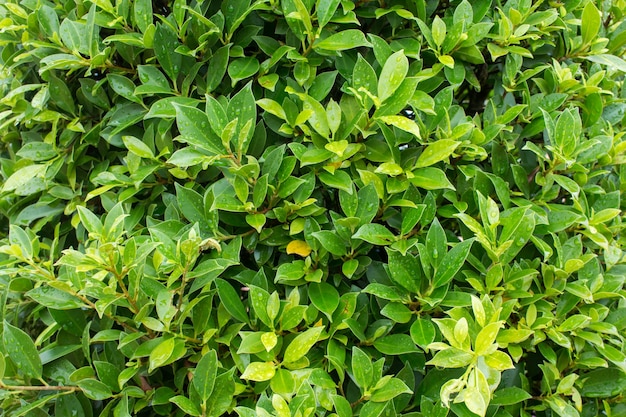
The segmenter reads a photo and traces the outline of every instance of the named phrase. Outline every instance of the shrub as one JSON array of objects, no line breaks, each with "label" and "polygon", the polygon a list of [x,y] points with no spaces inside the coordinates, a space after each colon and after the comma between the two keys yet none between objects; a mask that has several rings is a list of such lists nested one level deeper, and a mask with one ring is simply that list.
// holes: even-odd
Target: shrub
[{"label": "shrub", "polygon": [[412,1],[266,0],[186,1],[112,0],[66,1],[6,0],[0,6],[1,101],[0,280],[2,299],[1,411],[8,416],[339,416],[625,416],[626,376],[623,199],[626,183],[624,126],[626,109],[624,1]]}]

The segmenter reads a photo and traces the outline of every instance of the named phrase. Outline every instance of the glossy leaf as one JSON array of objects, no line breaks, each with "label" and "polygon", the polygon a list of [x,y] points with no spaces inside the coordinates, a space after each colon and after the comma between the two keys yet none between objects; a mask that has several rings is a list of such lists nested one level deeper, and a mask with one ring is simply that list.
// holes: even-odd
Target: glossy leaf
[{"label": "glossy leaf", "polygon": [[41,378],[43,369],[39,354],[32,339],[22,330],[4,321],[2,339],[5,351],[8,353],[9,357],[22,373],[29,377],[36,378]]}]

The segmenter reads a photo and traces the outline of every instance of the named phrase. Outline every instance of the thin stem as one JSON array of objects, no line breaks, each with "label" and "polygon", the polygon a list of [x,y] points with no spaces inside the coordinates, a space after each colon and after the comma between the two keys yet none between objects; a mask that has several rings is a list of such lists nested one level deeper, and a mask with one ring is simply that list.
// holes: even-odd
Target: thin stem
[{"label": "thin stem", "polygon": [[81,387],[75,386],[52,386],[48,385],[42,386],[33,386],[11,385],[7,385],[3,383],[0,383],[0,388],[5,390],[16,391],[72,391],[70,392],[78,391],[82,391]]}]

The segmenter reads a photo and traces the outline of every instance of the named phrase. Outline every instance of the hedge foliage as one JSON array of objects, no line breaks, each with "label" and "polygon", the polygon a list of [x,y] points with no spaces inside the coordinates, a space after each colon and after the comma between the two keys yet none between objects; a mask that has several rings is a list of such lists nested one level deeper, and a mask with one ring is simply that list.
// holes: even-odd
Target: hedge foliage
[{"label": "hedge foliage", "polygon": [[0,412],[7,416],[219,416],[264,417],[625,416],[626,368],[626,272],[623,199],[626,186],[625,0],[451,0],[381,1],[307,0],[4,0],[0,5],[0,173],[0,295],[1,299]]}]

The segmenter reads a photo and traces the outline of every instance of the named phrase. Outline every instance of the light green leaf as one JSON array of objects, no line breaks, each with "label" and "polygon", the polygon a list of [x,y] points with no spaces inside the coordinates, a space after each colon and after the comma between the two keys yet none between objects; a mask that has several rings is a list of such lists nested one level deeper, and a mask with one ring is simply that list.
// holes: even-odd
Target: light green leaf
[{"label": "light green leaf", "polygon": [[305,356],[318,340],[324,328],[320,326],[318,327],[313,327],[296,336],[285,349],[283,360],[286,363],[295,362]]},{"label": "light green leaf", "polygon": [[499,331],[502,326],[502,322],[493,322],[481,329],[476,338],[475,342],[474,351],[479,355],[485,354],[485,352],[489,351],[492,345],[495,341]]},{"label": "light green leaf", "polygon": [[596,55],[592,55],[584,56],[584,58],[590,61],[595,62],[599,64],[605,65],[622,72],[626,72],[626,62],[625,60],[614,55],[606,54],[600,54]]},{"label": "light green leaf", "polygon": [[360,387],[362,392],[370,388],[373,382],[374,373],[372,364],[372,360],[367,354],[357,347],[353,347],[352,350],[351,367],[352,371],[352,375],[358,387]]},{"label": "light green leaf", "polygon": [[351,237],[354,239],[360,239],[375,245],[382,245],[380,246],[388,245],[392,243],[396,240],[396,236],[388,230],[385,226],[378,224],[366,224],[361,226],[357,232]]},{"label": "light green leaf", "polygon": [[276,365],[272,362],[251,362],[246,368],[241,377],[243,379],[260,382],[269,380],[273,378],[276,372]]},{"label": "light green leaf", "polygon": [[441,47],[446,37],[446,32],[447,30],[445,22],[438,16],[435,16],[432,23],[432,36],[433,40],[437,47]]},{"label": "light green leaf", "polygon": [[449,139],[443,139],[432,143],[427,146],[420,155],[416,163],[415,168],[420,168],[429,166],[448,158],[460,144],[461,142]]},{"label": "light green leaf", "polygon": [[454,190],[454,187],[447,178],[445,174],[441,169],[430,167],[423,168],[419,168],[411,172],[411,175],[407,175],[411,183],[417,187],[429,190],[446,189],[446,188]]},{"label": "light green leaf", "polygon": [[198,408],[196,404],[187,397],[181,395],[177,395],[169,399],[169,401],[175,404],[185,413],[192,416],[197,417],[202,415],[202,412]]},{"label": "light green leaf", "polygon": [[341,51],[361,47],[369,47],[373,46],[367,41],[363,32],[357,29],[348,29],[332,35],[320,41],[314,43],[314,49],[321,49],[331,51]]},{"label": "light green leaf", "polygon": [[403,381],[397,378],[391,378],[381,387],[373,391],[370,400],[374,402],[383,402],[388,401],[402,394],[412,394],[413,392]]},{"label": "light green leaf", "polygon": [[151,149],[142,141],[132,136],[122,136],[122,141],[123,139],[124,144],[129,151],[143,158],[150,159],[154,159],[154,155]]},{"label": "light green leaf", "polygon": [[316,7],[319,28],[323,28],[330,21],[336,11],[338,6],[341,2],[340,0],[318,0]]},{"label": "light green leaf", "polygon": [[164,340],[151,351],[149,357],[149,372],[151,372],[155,369],[165,364],[172,355],[176,344],[176,338],[169,338]]},{"label": "light green leaf", "polygon": [[456,348],[449,348],[438,352],[431,360],[426,363],[428,365],[433,365],[438,367],[447,368],[459,368],[464,367],[470,364],[474,357],[474,355],[472,354]]},{"label": "light green leaf", "polygon": [[47,165],[30,165],[19,169],[12,174],[4,183],[2,187],[3,192],[17,191],[21,188],[27,185],[28,182],[34,178],[43,176],[47,168]]},{"label": "light green leaf", "polygon": [[590,45],[596,37],[600,28],[602,24],[601,15],[599,11],[595,5],[593,1],[588,1],[583,10],[581,18],[581,31],[584,45]]},{"label": "light green leaf", "polygon": [[411,133],[419,139],[421,138],[420,131],[418,126],[415,121],[403,116],[383,116],[378,119],[385,123],[396,127],[404,131]]},{"label": "light green leaf", "polygon": [[403,49],[389,56],[382,69],[378,83],[378,98],[383,101],[392,95],[403,82],[407,74],[409,67],[408,59],[405,55]]}]

